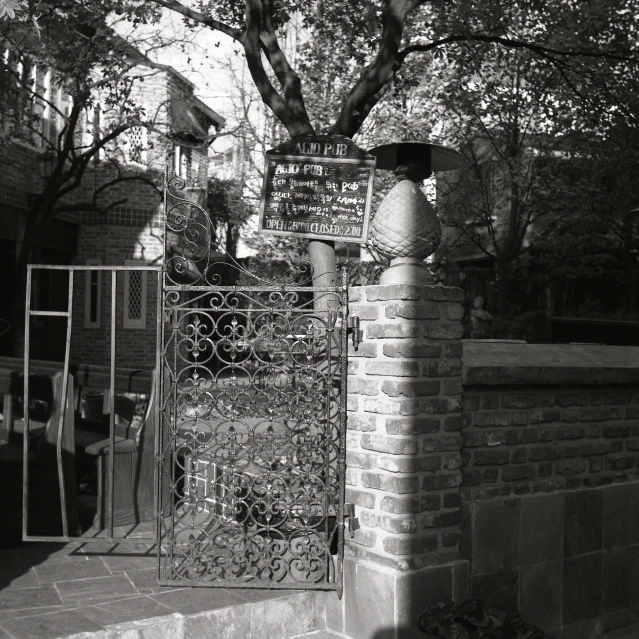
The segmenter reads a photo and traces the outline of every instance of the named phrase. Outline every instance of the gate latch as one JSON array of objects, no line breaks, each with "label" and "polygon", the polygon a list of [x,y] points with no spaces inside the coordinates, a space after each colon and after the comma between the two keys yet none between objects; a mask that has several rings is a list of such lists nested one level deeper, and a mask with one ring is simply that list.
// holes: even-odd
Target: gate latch
[{"label": "gate latch", "polygon": [[354,536],[355,531],[357,527],[357,522],[355,516],[355,511],[354,504],[350,503],[344,503],[344,521],[348,520],[348,527],[351,540]]},{"label": "gate latch", "polygon": [[353,345],[356,351],[358,350],[358,346],[361,342],[363,338],[363,332],[360,328],[360,318],[356,316],[348,316],[348,331],[351,333]]}]

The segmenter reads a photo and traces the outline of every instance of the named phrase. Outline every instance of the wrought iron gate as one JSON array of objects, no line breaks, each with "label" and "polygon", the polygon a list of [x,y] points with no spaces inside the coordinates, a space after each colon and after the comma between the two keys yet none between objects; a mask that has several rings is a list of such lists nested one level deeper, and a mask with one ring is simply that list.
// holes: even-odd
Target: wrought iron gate
[{"label": "wrought iron gate", "polygon": [[287,268],[279,283],[271,282],[258,261],[241,264],[227,256],[216,262],[214,230],[206,210],[179,194],[185,183],[175,176],[164,183],[166,216],[161,378],[158,528],[160,540],[160,583],[228,587],[335,589],[341,594],[344,524],[345,420],[347,344],[347,285],[344,273],[339,284],[329,287],[313,287],[312,266],[305,262]]}]

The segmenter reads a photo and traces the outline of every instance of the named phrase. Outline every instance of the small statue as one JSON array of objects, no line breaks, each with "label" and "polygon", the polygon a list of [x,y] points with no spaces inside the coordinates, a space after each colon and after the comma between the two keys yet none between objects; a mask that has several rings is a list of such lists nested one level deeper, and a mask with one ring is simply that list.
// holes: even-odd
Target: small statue
[{"label": "small statue", "polygon": [[473,303],[473,307],[470,311],[470,330],[471,338],[476,339],[483,339],[491,337],[493,317],[490,313],[483,309],[484,299],[480,296],[474,298]]}]

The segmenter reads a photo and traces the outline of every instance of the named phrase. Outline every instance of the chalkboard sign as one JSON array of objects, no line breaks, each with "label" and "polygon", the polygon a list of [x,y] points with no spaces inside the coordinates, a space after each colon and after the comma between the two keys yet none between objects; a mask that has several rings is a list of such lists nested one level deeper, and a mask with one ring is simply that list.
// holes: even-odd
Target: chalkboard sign
[{"label": "chalkboard sign", "polygon": [[258,230],[266,233],[317,239],[324,239],[363,244],[367,238],[374,175],[376,159],[368,155],[348,138],[341,136],[299,136],[267,152]]}]

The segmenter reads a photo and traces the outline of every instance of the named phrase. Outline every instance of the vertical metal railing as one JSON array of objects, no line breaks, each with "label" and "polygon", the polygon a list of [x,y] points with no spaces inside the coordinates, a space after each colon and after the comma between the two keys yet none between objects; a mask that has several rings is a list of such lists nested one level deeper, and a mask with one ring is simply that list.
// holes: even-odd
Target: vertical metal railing
[{"label": "vertical metal railing", "polygon": [[[155,273],[157,285],[157,306],[155,376],[151,381],[152,387],[149,394],[150,402],[155,390],[155,402],[152,408],[153,419],[145,427],[157,426],[159,421],[161,396],[158,392],[161,357],[160,349],[163,331],[161,310],[162,306],[162,267],[141,265],[113,266],[97,266],[27,265],[25,320],[24,382],[23,390],[24,403],[23,458],[23,506],[22,533],[24,541],[58,541],[83,543],[100,542],[136,543],[157,541],[157,512],[153,515],[154,526],[153,537],[114,537],[115,461],[115,417],[117,334],[117,275],[121,272],[142,271]],[[73,316],[73,305],[75,274],[78,270],[87,273],[94,271],[110,272],[111,276],[109,400],[109,446],[106,535],[86,536],[70,536],[69,531],[69,506],[65,483],[65,474],[63,453],[64,429],[68,410],[73,410],[73,406],[69,406],[69,379]],[[59,410],[55,447],[61,510],[62,535],[29,535],[29,456],[31,355],[31,318],[36,316],[66,318],[65,345],[59,405]],[[66,271],[69,275],[67,311],[32,310],[33,274],[36,270]],[[161,443],[156,431],[154,456],[157,461]],[[154,481],[154,503],[158,505],[159,488]]]}]

